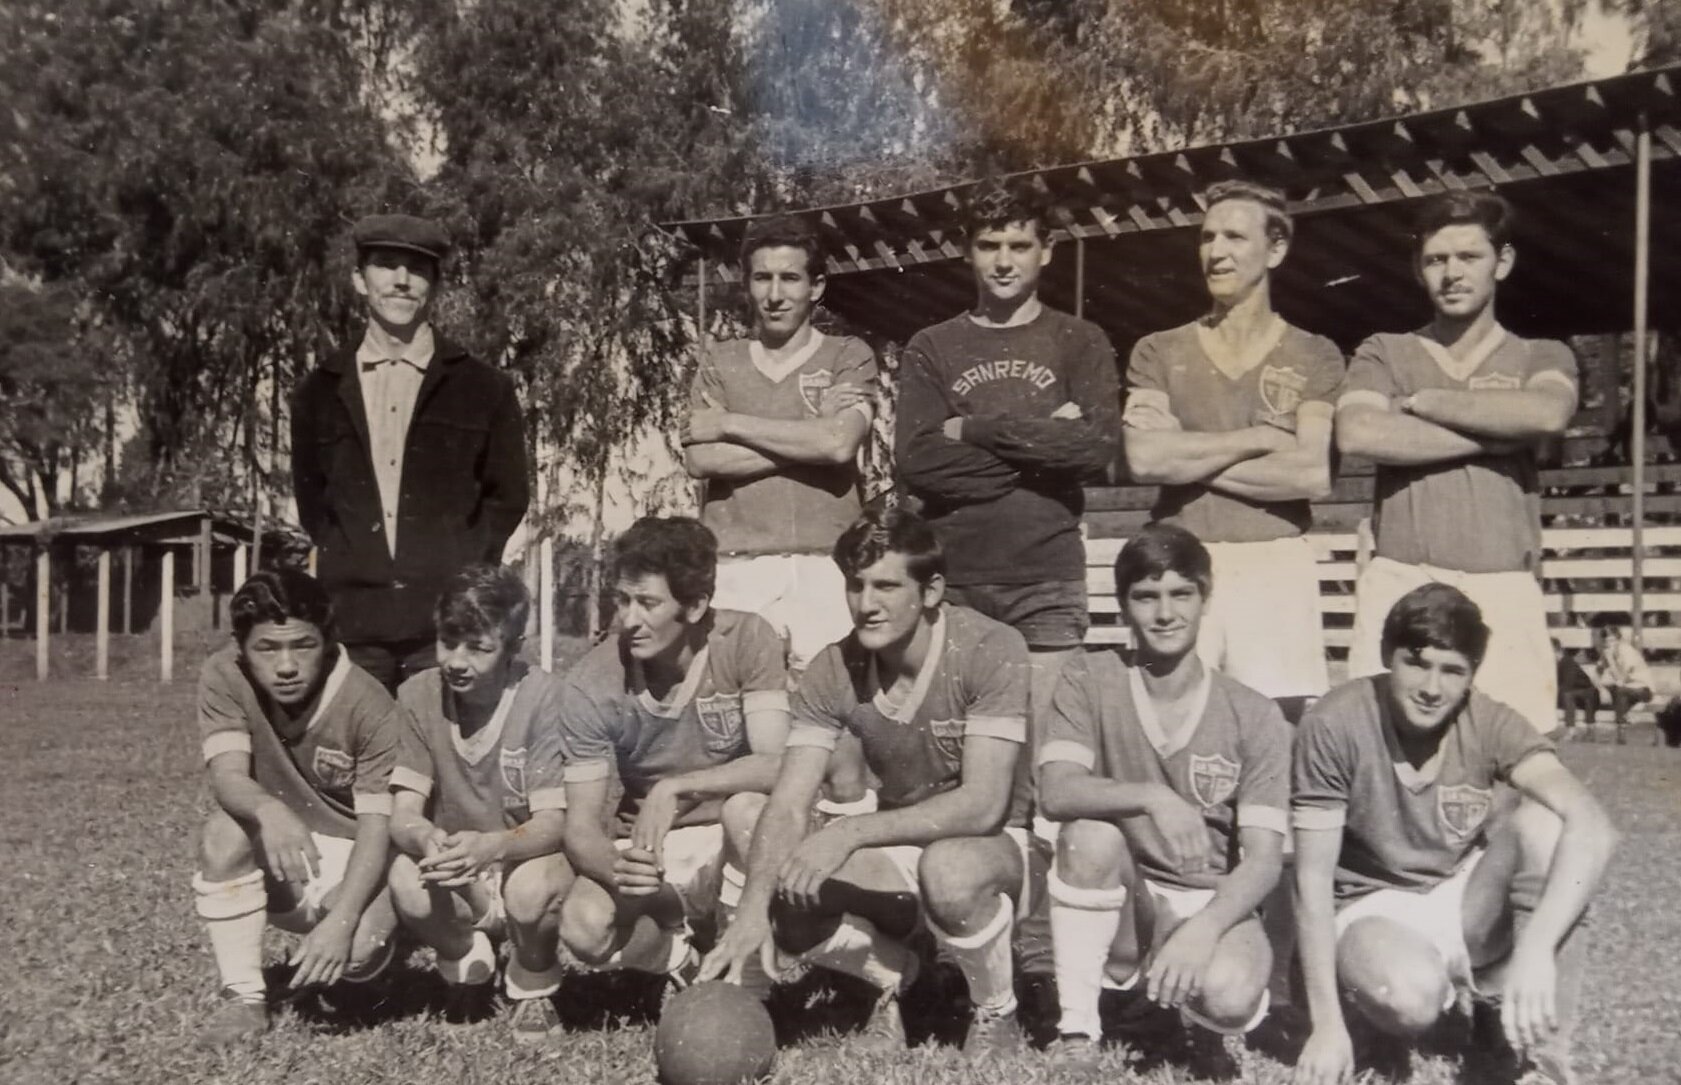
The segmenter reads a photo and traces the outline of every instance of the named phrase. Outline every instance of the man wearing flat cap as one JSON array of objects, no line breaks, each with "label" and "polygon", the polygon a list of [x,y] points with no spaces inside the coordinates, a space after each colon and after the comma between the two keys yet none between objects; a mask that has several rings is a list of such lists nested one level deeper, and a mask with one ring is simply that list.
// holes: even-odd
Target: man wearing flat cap
[{"label": "man wearing flat cap", "polygon": [[340,638],[352,661],[394,691],[404,678],[435,663],[433,607],[447,578],[470,562],[500,562],[505,543],[525,513],[529,491],[522,415],[511,380],[435,330],[427,317],[450,241],[437,223],[408,215],[382,214],[362,218],[352,230],[357,260],[351,281],[367,307],[367,328],[359,344],[328,355],[303,379],[294,396],[291,415],[294,488],[300,520],[318,549],[317,574],[332,596]]}]

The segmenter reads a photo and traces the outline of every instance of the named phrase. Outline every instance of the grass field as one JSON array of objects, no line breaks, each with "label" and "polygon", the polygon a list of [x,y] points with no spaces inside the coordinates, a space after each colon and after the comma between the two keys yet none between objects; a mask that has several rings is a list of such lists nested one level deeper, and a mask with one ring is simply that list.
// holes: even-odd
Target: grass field
[{"label": "grass field", "polygon": [[[212,1003],[215,974],[191,905],[189,884],[196,828],[208,801],[197,764],[191,714],[192,684],[64,682],[0,684],[0,855],[10,879],[0,911],[0,953],[9,966],[0,987],[0,1082],[18,1085],[68,1082],[349,1084],[366,1081],[646,1083],[653,1080],[650,1024],[635,1008],[646,1000],[615,978],[576,977],[565,987],[571,1031],[540,1048],[516,1048],[498,1022],[452,1033],[436,1020],[437,983],[418,954],[411,958],[393,1014],[350,1026],[303,1011],[283,1011],[260,1046],[224,1056],[203,1056],[192,1047],[196,1027]],[[1650,747],[1650,729],[1639,729],[1628,746],[1570,745],[1564,755],[1604,800],[1626,836],[1592,919],[1590,973],[1578,1041],[1578,1067],[1586,1083],[1681,1081],[1681,752]],[[809,984],[779,1000],[779,1026],[805,1034],[782,1049],[777,1082],[986,1083],[1063,1081],[1037,1053],[970,1066],[950,1045],[928,1044],[891,1059],[865,1057],[826,1027],[851,1011],[820,984]],[[1270,1085],[1287,1081],[1292,1039],[1273,1028],[1222,1076]],[[1196,1068],[1173,1056],[1142,1063],[1116,1048],[1098,1081],[1160,1084],[1196,1079]],[[1425,1083],[1482,1080],[1440,1044],[1384,1078]],[[913,1032],[941,1028],[940,1006],[912,1019]]]}]

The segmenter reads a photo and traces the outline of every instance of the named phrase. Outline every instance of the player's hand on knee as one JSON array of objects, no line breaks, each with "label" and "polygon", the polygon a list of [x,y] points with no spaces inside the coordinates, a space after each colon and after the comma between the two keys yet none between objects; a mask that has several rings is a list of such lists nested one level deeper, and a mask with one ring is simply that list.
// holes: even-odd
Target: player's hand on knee
[{"label": "player's hand on knee", "polygon": [[1293,1078],[1294,1085],[1338,1085],[1351,1079],[1354,1066],[1352,1041],[1345,1027],[1316,1028],[1309,1037],[1298,1058]]},{"label": "player's hand on knee", "polygon": [[822,886],[850,857],[852,849],[834,824],[805,838],[783,864],[779,878],[779,892],[792,906],[809,910],[817,907]]},{"label": "player's hand on knee", "polygon": [[319,855],[310,832],[296,814],[277,801],[259,807],[258,818],[260,844],[269,863],[271,873],[290,885],[302,887],[314,877],[319,869]]},{"label": "player's hand on knee", "polygon": [[1222,933],[1206,921],[1206,913],[1200,913],[1180,924],[1171,934],[1156,954],[1147,971],[1147,994],[1151,1000],[1165,1006],[1178,1007],[1202,994],[1203,981]]},{"label": "player's hand on knee", "polygon": [[665,786],[663,781],[653,786],[642,803],[630,835],[632,847],[652,855],[657,866],[662,863],[663,857],[663,841],[678,817],[678,799],[675,790]]},{"label": "player's hand on knee", "polygon": [[1168,853],[1168,858],[1181,873],[1194,873],[1206,869],[1212,859],[1208,828],[1199,809],[1167,788],[1162,788],[1150,800],[1149,814],[1163,840]]},{"label": "player's hand on knee", "polygon": [[423,858],[419,864],[423,880],[429,880],[434,884],[449,887],[464,885],[494,869],[505,857],[507,846],[506,834],[464,831],[450,834],[443,840],[443,849],[434,856]]},{"label": "player's hand on knee", "polygon": [[1503,1031],[1508,1041],[1515,1049],[1522,1050],[1539,1043],[1558,1027],[1556,1005],[1556,964],[1552,953],[1542,950],[1529,951],[1515,950],[1509,963],[1502,998],[1501,1012]]},{"label": "player's hand on knee", "polygon": [[330,913],[306,935],[293,955],[290,962],[296,967],[288,986],[295,988],[310,986],[328,986],[338,981],[350,959],[356,924],[354,918],[346,919]]},{"label": "player's hand on knee", "polygon": [[634,845],[619,853],[615,860],[613,871],[616,888],[624,896],[649,896],[659,892],[663,885],[663,873],[656,857],[651,851]]},{"label": "player's hand on knee", "polygon": [[714,949],[706,955],[701,964],[697,983],[721,978],[732,983],[740,983],[746,962],[761,951],[770,934],[768,914],[751,915],[746,910],[737,914]]}]

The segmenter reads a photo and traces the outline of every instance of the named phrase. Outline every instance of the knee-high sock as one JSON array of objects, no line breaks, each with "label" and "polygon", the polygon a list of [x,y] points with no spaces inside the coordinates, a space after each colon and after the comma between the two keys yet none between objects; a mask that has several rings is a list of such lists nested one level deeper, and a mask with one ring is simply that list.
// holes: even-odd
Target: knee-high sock
[{"label": "knee-high sock", "polygon": [[900,942],[882,935],[869,920],[850,914],[843,915],[834,933],[830,937],[801,956],[801,960],[860,978],[881,990],[898,990],[911,975],[915,965],[913,952]]},{"label": "knee-high sock", "polygon": [[267,896],[260,870],[227,881],[210,882],[201,874],[195,874],[192,881],[196,912],[204,920],[223,987],[234,992],[244,1001],[259,1002],[264,999],[265,987],[262,971],[262,937],[267,924]]},{"label": "knee-high sock", "polygon": [[[731,863],[723,865],[719,899],[719,911],[723,922],[721,930],[726,931],[734,923],[744,889],[746,877],[745,873]],[[743,963],[740,979],[741,986],[763,1002],[771,996],[774,983],[764,967],[761,954],[756,953],[749,956]]]},{"label": "knee-high sock", "polygon": [[516,1001],[539,998],[555,994],[559,990],[563,971],[558,961],[541,971],[534,971],[524,966],[515,955],[509,959],[504,978],[504,987],[509,998]]},{"label": "knee-high sock", "polygon": [[459,958],[446,958],[440,955],[437,960],[437,967],[440,975],[447,983],[465,985],[488,983],[493,979],[495,970],[495,950],[487,934],[480,930],[474,930],[471,946],[466,954]]},{"label": "knee-high sock", "polygon": [[1007,894],[999,893],[996,910],[979,933],[963,936],[953,936],[943,931],[934,923],[929,924],[938,942],[945,948],[964,974],[968,984],[971,1000],[977,1009],[996,1014],[1006,1014],[1014,1011],[1016,1003],[1013,985],[1013,966],[1011,940],[1014,907]]},{"label": "knee-high sock", "polygon": [[1097,1040],[1102,1035],[1099,1006],[1110,949],[1119,930],[1128,893],[1126,886],[1110,888],[1081,888],[1068,885],[1054,868],[1049,876],[1050,917],[1058,994],[1061,1013],[1059,1031],[1065,1034],[1081,1034]]}]

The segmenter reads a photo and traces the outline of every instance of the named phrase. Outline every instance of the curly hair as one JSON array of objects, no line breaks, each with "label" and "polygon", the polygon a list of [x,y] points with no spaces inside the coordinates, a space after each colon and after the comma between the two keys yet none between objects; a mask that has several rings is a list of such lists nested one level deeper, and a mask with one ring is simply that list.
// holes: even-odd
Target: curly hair
[{"label": "curly hair", "polygon": [[717,541],[712,531],[692,517],[647,517],[638,520],[617,539],[614,546],[615,578],[622,579],[656,574],[664,577],[673,598],[684,607],[693,606],[701,597],[709,597],[714,593],[717,558]]},{"label": "curly hair", "polygon": [[531,608],[530,591],[516,570],[503,565],[488,563],[476,563],[464,567],[449,579],[436,604],[434,618],[439,639],[454,642],[464,641],[495,632],[505,645],[513,645],[522,640]]},{"label": "curly hair", "polygon": [[230,623],[236,640],[243,646],[255,625],[266,623],[283,623],[294,620],[314,624],[329,643],[335,639],[335,624],[332,604],[325,590],[317,580],[306,573],[296,569],[260,570],[253,574],[236,590],[229,604]]},{"label": "curly hair", "polygon": [[975,237],[985,230],[1002,228],[1017,223],[1035,225],[1038,238],[1048,242],[1049,205],[1038,190],[1026,182],[1018,180],[991,179],[978,183],[967,195],[963,203],[962,222],[966,238],[972,244]]},{"label": "curly hair", "polygon": [[944,554],[937,537],[927,522],[915,513],[903,508],[873,507],[864,511],[837,539],[832,552],[833,559],[849,580],[890,553],[904,554],[908,572],[920,585],[927,585],[934,575],[943,575],[945,570]]}]

